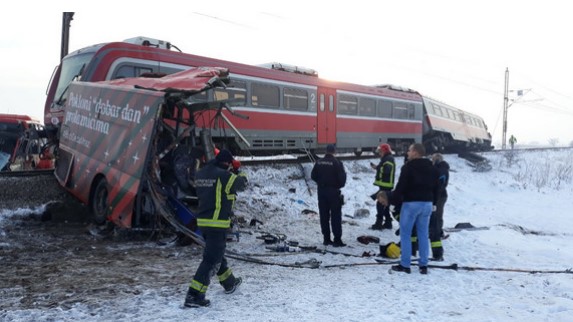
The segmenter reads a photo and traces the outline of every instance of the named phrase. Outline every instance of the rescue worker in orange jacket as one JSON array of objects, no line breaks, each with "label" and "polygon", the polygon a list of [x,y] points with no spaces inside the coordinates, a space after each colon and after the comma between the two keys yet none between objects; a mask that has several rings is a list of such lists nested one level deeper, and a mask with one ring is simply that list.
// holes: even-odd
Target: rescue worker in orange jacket
[{"label": "rescue worker in orange jacket", "polygon": [[189,287],[184,304],[187,307],[202,307],[210,305],[210,301],[204,297],[210,282],[211,277],[216,273],[220,283],[227,294],[233,293],[243,280],[234,276],[224,256],[226,245],[226,235],[231,223],[232,209],[237,191],[244,189],[247,181],[243,172],[238,175],[228,171],[233,161],[233,155],[227,150],[221,150],[214,159],[208,162],[202,169],[197,172],[195,179],[195,186],[199,203],[197,213],[197,224],[205,241],[205,245],[202,260]]}]

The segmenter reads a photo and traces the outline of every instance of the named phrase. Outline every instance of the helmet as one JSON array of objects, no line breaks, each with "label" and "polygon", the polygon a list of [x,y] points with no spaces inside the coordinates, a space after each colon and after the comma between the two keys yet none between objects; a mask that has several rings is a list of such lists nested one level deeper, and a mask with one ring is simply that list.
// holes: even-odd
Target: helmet
[{"label": "helmet", "polygon": [[385,155],[386,154],[392,153],[392,152],[391,148],[389,144],[383,143],[385,144],[381,144],[378,149],[380,150],[378,151],[382,151]]},{"label": "helmet", "polygon": [[400,248],[396,243],[392,242],[386,246],[385,256],[391,258],[399,258],[400,256],[400,252],[401,252]]},{"label": "helmet", "polygon": [[239,160],[235,159],[233,159],[231,163],[232,163],[232,166],[234,170],[238,170],[241,166],[241,162]]}]

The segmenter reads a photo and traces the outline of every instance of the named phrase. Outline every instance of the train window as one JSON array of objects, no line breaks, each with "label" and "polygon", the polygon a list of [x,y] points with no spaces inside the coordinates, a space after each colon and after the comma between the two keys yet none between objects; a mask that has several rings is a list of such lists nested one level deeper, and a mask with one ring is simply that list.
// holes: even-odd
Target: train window
[{"label": "train window", "polygon": [[280,107],[280,102],[279,87],[272,85],[263,84],[259,83],[252,83],[251,88],[251,100],[253,106]]},{"label": "train window", "polygon": [[391,118],[392,116],[392,101],[380,100],[378,102],[377,110],[377,114],[379,117],[386,118]]},{"label": "train window", "polygon": [[408,104],[407,108],[408,118],[409,119],[415,119],[415,105],[413,104]]},{"label": "train window", "polygon": [[375,116],[376,114],[376,102],[374,99],[366,98],[360,98],[359,101],[359,115],[370,116]]},{"label": "train window", "polygon": [[329,111],[332,112],[334,111],[334,100],[333,95],[329,95]]},{"label": "train window", "polygon": [[445,111],[444,116],[451,119],[453,118],[452,113],[448,108],[444,108]]},{"label": "train window", "polygon": [[400,119],[407,119],[408,117],[408,108],[405,106],[401,105],[397,105],[393,107],[393,118]]},{"label": "train window", "polygon": [[241,81],[231,81],[227,88],[225,89],[218,88],[214,90],[214,96],[215,100],[233,100],[229,103],[233,106],[246,106],[246,83]]},{"label": "train window", "polygon": [[433,109],[435,115],[439,116],[443,116],[443,112],[440,106],[435,104],[431,103],[431,105]]},{"label": "train window", "polygon": [[285,109],[300,110],[308,110],[308,92],[305,90],[298,89],[285,87],[283,95],[284,105]]},{"label": "train window", "polygon": [[324,94],[320,94],[320,111],[324,111],[325,109],[325,96]]},{"label": "train window", "polygon": [[357,114],[358,106],[358,101],[357,97],[349,95],[340,95],[338,103],[338,113],[340,114],[355,115]]},{"label": "train window", "polygon": [[154,69],[150,68],[142,67],[131,65],[123,65],[117,69],[112,77],[112,79],[124,78],[137,77],[143,74],[148,73],[152,73]]}]

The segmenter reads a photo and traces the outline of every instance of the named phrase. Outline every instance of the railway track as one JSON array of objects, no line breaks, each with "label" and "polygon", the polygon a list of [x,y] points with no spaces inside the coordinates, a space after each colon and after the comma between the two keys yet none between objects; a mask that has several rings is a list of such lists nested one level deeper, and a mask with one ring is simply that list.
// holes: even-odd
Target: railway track
[{"label": "railway track", "polygon": [[54,171],[54,169],[43,169],[42,170],[38,170],[16,171],[4,171],[0,172],[0,177],[23,177],[40,176],[53,175]]}]

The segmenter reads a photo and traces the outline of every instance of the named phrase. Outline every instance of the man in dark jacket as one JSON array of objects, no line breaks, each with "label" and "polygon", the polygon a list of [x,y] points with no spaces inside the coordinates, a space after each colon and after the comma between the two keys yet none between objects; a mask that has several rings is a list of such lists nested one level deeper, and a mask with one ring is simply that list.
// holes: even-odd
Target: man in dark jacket
[{"label": "man in dark jacket", "polygon": [[[371,167],[376,170],[375,180],[373,184],[379,188],[379,191],[372,195],[374,200],[377,193],[381,191],[387,194],[387,198],[391,200],[391,192],[394,186],[395,169],[396,167],[395,162],[390,145],[388,144],[381,144],[378,149],[381,158],[378,166],[371,162]],[[379,203],[376,203],[377,214],[375,223],[370,228],[375,230],[392,229],[392,219],[390,215],[389,209],[390,208]]]},{"label": "man in dark jacket", "polygon": [[411,145],[408,151],[408,161],[402,168],[396,188],[393,192],[393,200],[402,200],[400,219],[400,227],[401,257],[399,265],[392,266],[391,270],[402,272],[410,273],[411,255],[411,236],[412,230],[415,224],[417,233],[420,257],[419,262],[420,273],[427,274],[427,270],[429,250],[429,240],[428,236],[429,228],[429,222],[433,207],[436,203],[438,184],[438,172],[429,159],[424,158],[425,152],[425,147],[421,144],[417,143]]},{"label": "man in dark jacket", "polygon": [[197,194],[199,201],[197,213],[197,224],[205,241],[205,245],[202,260],[189,287],[184,304],[187,307],[194,307],[209,306],[211,302],[204,297],[210,282],[211,277],[216,273],[220,283],[227,294],[233,293],[243,280],[234,276],[224,256],[226,245],[226,234],[230,226],[232,209],[237,191],[244,189],[246,182],[245,174],[236,175],[228,171],[233,160],[232,154],[227,150],[221,150],[215,159],[211,160],[196,174],[195,183]]},{"label": "man in dark jacket", "polygon": [[443,234],[443,217],[444,207],[448,197],[447,191],[447,187],[449,180],[449,164],[443,160],[443,156],[439,153],[432,154],[432,161],[439,173],[438,182],[438,193],[436,205],[436,209],[432,214],[430,219],[429,232],[433,260],[443,261],[443,246],[441,241]]},{"label": "man in dark jacket", "polygon": [[[321,231],[324,237],[323,244],[338,247],[347,246],[341,241],[342,232],[341,211],[343,199],[340,189],[345,186],[346,180],[346,173],[342,163],[333,156],[336,147],[331,144],[327,146],[325,157],[316,161],[311,173],[311,178],[317,183],[318,189],[318,204],[319,210]],[[334,241],[330,239],[331,229],[334,236]]]}]

